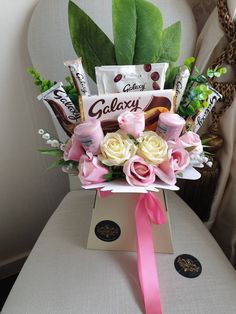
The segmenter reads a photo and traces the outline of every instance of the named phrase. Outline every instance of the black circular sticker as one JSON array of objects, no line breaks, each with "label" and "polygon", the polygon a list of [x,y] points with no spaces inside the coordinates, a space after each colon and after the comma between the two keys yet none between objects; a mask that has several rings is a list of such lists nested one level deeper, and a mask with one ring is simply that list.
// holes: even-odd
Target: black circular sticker
[{"label": "black circular sticker", "polygon": [[179,274],[180,274],[185,277],[189,278],[193,278],[197,277],[201,274],[202,270],[202,268],[201,264],[198,260],[198,259],[191,255],[187,254],[184,254],[177,256],[174,262],[175,268]]},{"label": "black circular sticker", "polygon": [[105,221],[101,221],[96,225],[95,229],[95,233],[97,237],[101,240],[106,242],[110,242],[114,241],[118,239],[121,233],[120,227],[115,222],[108,220],[103,220]]}]

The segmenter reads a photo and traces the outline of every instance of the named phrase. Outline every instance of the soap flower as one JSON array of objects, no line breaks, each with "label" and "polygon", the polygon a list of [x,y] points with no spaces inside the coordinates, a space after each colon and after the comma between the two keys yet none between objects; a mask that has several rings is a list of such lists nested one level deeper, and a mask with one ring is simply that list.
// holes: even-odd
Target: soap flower
[{"label": "soap flower", "polygon": [[170,149],[168,153],[172,159],[173,163],[173,168],[175,172],[182,171],[189,165],[190,161],[189,153],[183,148],[179,147],[175,148]]},{"label": "soap flower", "polygon": [[107,133],[103,140],[102,141],[100,146],[101,152],[102,153],[98,155],[99,160],[104,164],[108,166],[118,166],[123,165],[125,161],[126,161],[135,155],[137,149],[133,141],[127,136],[123,137],[120,133],[116,132],[114,133]]},{"label": "soap flower", "polygon": [[97,157],[93,156],[92,154],[87,155],[83,154],[85,155],[82,155],[79,161],[79,178],[81,182],[83,185],[87,185],[101,183],[105,181],[104,176],[109,173],[109,170],[100,163]]},{"label": "soap flower", "polygon": [[173,159],[172,158],[168,158],[162,163],[153,168],[156,175],[160,180],[169,185],[175,185],[176,181],[176,175],[175,175]]},{"label": "soap flower", "polygon": [[139,142],[138,146],[137,155],[138,155],[143,158],[146,162],[153,165],[157,165],[162,163],[167,157],[167,153],[168,147],[167,142],[154,132],[152,131],[145,131],[142,136],[137,139],[138,143]]},{"label": "soap flower", "polygon": [[136,155],[127,161],[125,163],[123,167],[123,172],[125,173],[127,182],[131,185],[138,186],[147,186],[155,182],[155,175],[153,166],[147,163],[140,157]]},{"label": "soap flower", "polygon": [[144,130],[145,126],[145,120],[144,113],[143,111],[135,112],[125,111],[118,116],[118,120],[119,126],[122,132],[126,133],[124,134],[129,134],[136,138],[140,136]]},{"label": "soap flower", "polygon": [[200,154],[203,152],[203,148],[200,137],[199,135],[191,131],[188,131],[180,137],[179,138],[176,142],[176,143],[181,145],[187,150],[188,150],[190,155],[193,154]]},{"label": "soap flower", "polygon": [[167,157],[168,156],[164,162],[155,167],[154,166],[154,171],[158,178],[162,181],[169,185],[174,185],[176,182],[176,173],[180,171],[182,171],[189,165],[190,161],[189,153],[181,146],[177,145],[176,147],[174,146],[175,142],[171,142],[171,144],[169,143],[170,147],[168,151]]},{"label": "soap flower", "polygon": [[84,151],[77,137],[78,136],[73,135],[72,136],[69,140],[65,145],[64,153],[63,155],[63,159],[66,161],[70,160],[74,161],[79,162],[80,158],[84,153]]}]

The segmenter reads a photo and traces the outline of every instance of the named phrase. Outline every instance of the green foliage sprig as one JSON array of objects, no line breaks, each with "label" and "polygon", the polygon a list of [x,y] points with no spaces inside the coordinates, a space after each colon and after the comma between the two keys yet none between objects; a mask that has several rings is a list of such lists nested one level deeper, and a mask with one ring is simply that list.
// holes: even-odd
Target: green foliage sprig
[{"label": "green foliage sprig", "polygon": [[119,179],[125,178],[125,175],[123,171],[123,167],[117,166],[113,166],[111,167],[107,167],[109,171],[109,173],[108,173],[103,176],[104,180],[108,182],[109,181],[111,181]]},{"label": "green foliage sprig", "polygon": [[[186,89],[184,95],[177,112],[180,115],[184,117],[192,117],[204,108],[208,106],[207,100],[209,95],[213,92],[209,88],[211,78],[217,77],[217,78],[226,73],[226,68],[216,66],[214,69],[208,68],[204,74],[201,74],[197,67],[194,67],[193,73],[190,75]],[[191,57],[186,59],[184,65],[191,71],[196,58]]]},{"label": "green foliage sprig", "polygon": [[[44,79],[40,74],[35,68],[28,68],[27,71],[33,78],[34,79],[34,83],[39,89],[42,93],[48,90],[56,84],[58,82],[53,82],[50,80]],[[76,90],[72,79],[69,76],[65,78],[65,82],[66,82],[63,86],[67,94],[75,106],[78,108],[78,95]]]},{"label": "green foliage sprig", "polygon": [[52,81],[42,78],[40,74],[36,69],[32,68],[28,68],[27,71],[33,78],[34,80],[34,84],[39,88],[42,93],[46,91],[52,87],[56,82],[53,83]]}]

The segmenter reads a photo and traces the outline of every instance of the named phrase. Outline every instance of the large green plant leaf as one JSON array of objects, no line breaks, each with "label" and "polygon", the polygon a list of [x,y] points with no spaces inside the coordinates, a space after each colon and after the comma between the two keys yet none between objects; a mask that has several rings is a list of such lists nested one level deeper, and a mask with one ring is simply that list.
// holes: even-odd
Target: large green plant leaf
[{"label": "large green plant leaf", "polygon": [[163,22],[161,13],[159,9],[154,5],[149,2],[142,0],[136,0],[137,24],[136,40],[134,60],[134,64],[152,63],[156,62],[159,56],[161,46],[161,42]]},{"label": "large green plant leaf", "polygon": [[134,55],[136,35],[136,22],[137,18],[135,0],[112,0],[112,10],[113,32],[117,64],[122,65],[132,64]]},{"label": "large green plant leaf", "polygon": [[174,66],[174,63],[171,63],[170,61],[169,66],[166,73],[165,88],[166,89],[172,89],[174,87],[174,83],[176,76],[179,72],[179,66]]},{"label": "large green plant leaf", "polygon": [[77,55],[82,58],[85,70],[95,82],[95,66],[106,65],[112,65],[116,64],[114,45],[101,29],[94,23],[88,15],[75,4],[71,1],[69,1],[68,9],[69,25],[70,33],[74,49]]},{"label": "large green plant leaf", "polygon": [[173,62],[177,61],[178,58],[180,53],[181,32],[181,25],[180,21],[179,21],[166,28],[163,32],[162,41],[162,45],[160,57]]}]

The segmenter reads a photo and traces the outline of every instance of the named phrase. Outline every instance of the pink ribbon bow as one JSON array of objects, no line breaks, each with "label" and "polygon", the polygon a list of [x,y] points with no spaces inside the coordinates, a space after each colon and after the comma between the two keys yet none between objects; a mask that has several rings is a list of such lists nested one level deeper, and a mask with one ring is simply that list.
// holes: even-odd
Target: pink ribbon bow
[{"label": "pink ribbon bow", "polygon": [[139,279],[144,301],[145,309],[145,314],[161,314],[162,312],[160,298],[160,291],[156,266],[152,236],[151,227],[151,223],[158,224],[165,224],[165,216],[160,201],[155,197],[153,193],[150,192],[146,194],[141,194],[136,205],[135,211],[136,233],[137,259]]}]

